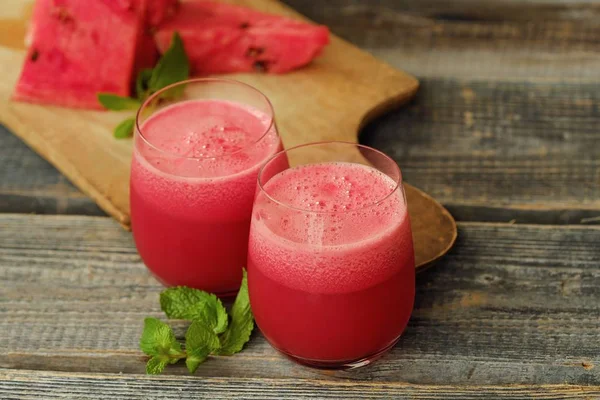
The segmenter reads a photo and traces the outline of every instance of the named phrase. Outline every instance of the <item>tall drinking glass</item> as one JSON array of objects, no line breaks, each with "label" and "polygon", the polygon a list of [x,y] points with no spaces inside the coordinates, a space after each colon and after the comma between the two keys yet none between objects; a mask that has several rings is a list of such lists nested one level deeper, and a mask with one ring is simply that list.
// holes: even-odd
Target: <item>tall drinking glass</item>
[{"label": "tall drinking glass", "polygon": [[258,171],[267,159],[283,148],[274,121],[273,109],[268,99],[256,89],[240,82],[215,79],[195,79],[175,84],[155,94],[147,100],[138,112],[135,136],[130,185],[131,221],[136,246],[146,266],[165,285],[186,285],[226,296],[236,292],[241,282],[242,270],[246,263],[250,219]]},{"label": "tall drinking glass", "polygon": [[[415,292],[415,271],[412,235],[400,170],[394,161],[379,151],[352,143],[328,142],[299,146],[277,154],[265,164],[258,176],[259,187],[254,205],[249,244],[248,274],[250,301],[258,325],[269,342],[282,353],[303,364],[324,368],[350,368],[368,364],[395,344],[406,326],[412,311]],[[289,158],[293,166],[282,171],[280,165]]]}]

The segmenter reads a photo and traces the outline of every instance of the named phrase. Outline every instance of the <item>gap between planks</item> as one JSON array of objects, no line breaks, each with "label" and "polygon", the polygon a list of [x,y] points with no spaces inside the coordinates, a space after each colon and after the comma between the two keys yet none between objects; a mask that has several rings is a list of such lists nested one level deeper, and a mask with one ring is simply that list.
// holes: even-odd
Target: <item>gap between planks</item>
[{"label": "gap between planks", "polygon": [[550,385],[484,385],[478,386],[464,385],[418,385],[398,382],[382,383],[331,381],[315,379],[227,378],[209,378],[162,376],[70,373],[0,369],[0,393],[5,392],[8,396],[18,393],[31,399],[40,398],[58,397],[62,395],[90,398],[147,398],[191,398],[270,398],[286,399],[309,398],[355,398],[366,399],[395,397],[417,399],[445,398],[478,399],[500,396],[512,399],[530,398],[575,399],[591,400],[600,397],[600,386]]},{"label": "gap between planks", "polygon": [[[21,219],[25,220],[30,219],[34,220],[61,221],[66,221],[70,220],[79,221],[84,220],[99,221],[102,223],[106,222],[110,224],[114,221],[115,228],[120,227],[119,222],[108,216],[86,215],[71,215],[49,214],[34,214],[12,213],[0,213],[0,221],[5,220],[17,220]],[[555,230],[566,229],[581,229],[600,230],[600,226],[592,225],[564,224],[544,224],[528,223],[516,224],[509,221],[505,222],[471,221],[457,221],[457,226],[497,226],[508,227],[513,226],[517,229],[521,228],[551,229]],[[76,226],[81,226],[84,224],[79,224]],[[122,231],[126,234],[127,232]]]}]

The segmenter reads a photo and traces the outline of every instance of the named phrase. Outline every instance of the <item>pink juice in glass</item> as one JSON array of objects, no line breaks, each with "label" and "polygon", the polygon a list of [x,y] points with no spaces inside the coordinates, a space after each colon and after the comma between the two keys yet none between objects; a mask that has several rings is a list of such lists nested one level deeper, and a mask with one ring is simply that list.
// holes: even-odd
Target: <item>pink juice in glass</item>
[{"label": "pink juice in glass", "polygon": [[160,281],[169,286],[184,285],[223,295],[234,294],[239,287],[246,262],[250,219],[258,172],[264,161],[283,148],[270,115],[258,109],[238,102],[209,99],[181,101],[153,113],[139,126],[140,132],[136,136],[131,172],[130,193],[132,230],[137,248],[145,264]]},{"label": "pink juice in glass", "polygon": [[406,326],[412,311],[415,291],[414,253],[409,219],[402,189],[392,178],[376,169],[365,165],[342,162],[330,162],[298,166],[276,174],[266,182],[255,200],[249,246],[249,287],[251,304],[258,325],[265,336],[274,347],[299,362],[314,366],[333,368],[364,365],[392,346],[399,338]]}]

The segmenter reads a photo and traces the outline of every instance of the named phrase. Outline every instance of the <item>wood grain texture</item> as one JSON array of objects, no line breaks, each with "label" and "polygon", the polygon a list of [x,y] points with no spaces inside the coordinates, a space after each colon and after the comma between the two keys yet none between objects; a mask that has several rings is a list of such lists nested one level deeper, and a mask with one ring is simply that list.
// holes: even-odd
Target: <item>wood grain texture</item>
[{"label": "wood grain texture", "polygon": [[445,204],[483,205],[499,207],[509,205],[514,208],[596,210],[596,217],[600,214],[600,149],[597,127],[600,117],[597,105],[600,101],[598,84],[573,84],[507,83],[425,79],[417,97],[410,106],[381,118],[366,128],[361,136],[362,143],[379,148],[394,158],[399,164],[407,181],[415,183]]},{"label": "wood grain texture", "polygon": [[503,0],[478,1],[470,0],[449,1],[441,0],[400,1],[392,0],[333,0],[325,2],[316,2],[309,0],[286,0],[286,2],[315,21],[329,25],[332,31],[382,59],[421,78],[436,78],[447,77],[502,81],[563,81],[596,83],[600,77],[600,68],[598,6],[594,1],[569,1],[539,0],[533,1]]},{"label": "wood grain texture", "polygon": [[456,219],[463,222],[491,222],[515,224],[567,225],[600,225],[600,210],[596,209],[583,209],[575,207],[572,208],[546,207],[543,204],[524,206],[481,205],[476,203],[446,203],[445,205]]},{"label": "wood grain texture", "polygon": [[50,214],[105,215],[92,200],[75,187],[50,164],[35,153],[29,148],[17,137],[11,134],[7,129],[0,125],[0,212]]},{"label": "wood grain texture", "polygon": [[[600,227],[544,227],[521,225],[461,223],[458,243],[448,256],[418,278],[415,310],[407,330],[397,346],[381,360],[367,368],[346,372],[322,372],[298,366],[277,354],[259,333],[255,333],[246,350],[233,357],[214,357],[200,367],[196,375],[210,377],[319,379],[330,381],[349,380],[457,385],[550,384],[600,385],[600,264]],[[141,263],[128,233],[107,217],[37,216],[0,214],[0,331],[4,332],[0,346],[0,365],[8,368],[117,373],[144,373],[144,355],[137,349],[144,316],[162,317],[157,299],[161,288]],[[169,374],[187,374],[184,365],[169,367]],[[176,333],[183,337],[185,323],[175,321]]]},{"label": "wood grain texture", "polygon": [[496,386],[471,387],[467,386],[441,386],[398,384],[378,384],[362,382],[286,379],[251,379],[237,378],[231,379],[180,377],[164,377],[130,376],[107,374],[93,374],[22,371],[0,369],[0,396],[6,400],[53,399],[125,399],[129,400],[168,399],[208,399],[213,400],[232,399],[379,399],[457,399],[465,400],[498,398],[509,399],[579,399],[588,400],[597,399],[600,395],[600,387],[591,387],[560,385],[537,386],[533,385],[500,387]]}]

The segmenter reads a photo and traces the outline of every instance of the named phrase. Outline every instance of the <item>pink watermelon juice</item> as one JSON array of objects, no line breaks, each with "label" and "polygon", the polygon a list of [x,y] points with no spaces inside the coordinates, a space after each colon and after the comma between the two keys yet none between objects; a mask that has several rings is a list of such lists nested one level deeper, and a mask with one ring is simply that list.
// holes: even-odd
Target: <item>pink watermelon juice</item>
[{"label": "pink watermelon juice", "polygon": [[263,162],[281,149],[281,142],[272,122],[272,117],[255,108],[234,102],[219,100],[188,100],[171,105],[155,113],[143,122],[137,135],[132,164],[130,193],[132,226],[135,242],[143,261],[159,280],[166,285],[185,285],[224,295],[236,292],[241,281],[242,269],[246,264],[250,218],[258,171]]},{"label": "pink watermelon juice", "polygon": [[301,166],[286,170],[272,177],[258,194],[255,202],[249,246],[249,285],[251,305],[261,331],[275,348],[303,363],[323,367],[346,367],[363,365],[392,346],[406,327],[412,310],[415,291],[414,257],[410,223],[402,189],[392,178],[374,168],[358,164],[329,162]]}]

